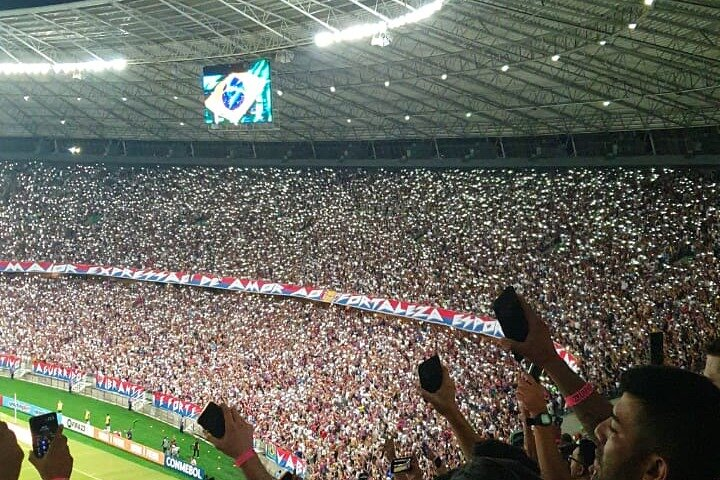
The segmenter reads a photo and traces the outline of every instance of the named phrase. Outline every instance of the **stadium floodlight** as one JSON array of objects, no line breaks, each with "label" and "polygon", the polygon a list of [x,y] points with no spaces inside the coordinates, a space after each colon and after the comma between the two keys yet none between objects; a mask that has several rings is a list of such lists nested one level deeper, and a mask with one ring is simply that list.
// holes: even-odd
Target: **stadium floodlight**
[{"label": "stadium floodlight", "polygon": [[388,31],[410,24],[419,22],[428,18],[440,10],[443,6],[445,0],[435,0],[396,18],[384,20],[374,23],[360,24],[352,26],[342,30],[335,29],[332,31],[321,32],[315,35],[315,44],[320,47],[326,47],[338,43],[348,41],[354,41],[369,38],[373,39],[372,45],[386,46],[390,44],[392,38],[388,35]]},{"label": "stadium floodlight", "polygon": [[76,146],[71,146],[73,147],[68,148],[68,150],[71,154],[76,155],[81,153],[81,148]]},{"label": "stadium floodlight", "polygon": [[381,32],[374,35],[371,39],[370,44],[373,46],[385,47],[390,45],[392,41],[392,36],[385,32]]},{"label": "stadium floodlight", "polygon": [[126,68],[127,64],[126,60],[122,59],[106,61],[99,60],[86,62],[68,63],[0,63],[0,74],[9,75],[24,74],[33,75],[54,73],[59,74],[71,74],[76,75],[85,72],[93,72],[97,73],[110,70],[120,71]]}]

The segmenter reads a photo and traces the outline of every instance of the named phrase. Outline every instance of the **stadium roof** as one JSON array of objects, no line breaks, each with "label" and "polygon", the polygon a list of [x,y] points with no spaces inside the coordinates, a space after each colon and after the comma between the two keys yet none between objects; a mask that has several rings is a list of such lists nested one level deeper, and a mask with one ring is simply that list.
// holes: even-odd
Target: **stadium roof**
[{"label": "stadium roof", "polygon": [[[316,33],[401,16],[431,0],[87,0],[45,7],[0,11],[0,62],[74,62],[123,58],[129,62],[125,71],[81,74],[9,75],[0,77],[0,136],[13,136],[132,139],[250,140],[254,141],[347,140],[487,136],[526,136],[568,133],[696,127],[720,124],[720,11],[715,0],[469,0],[446,0],[441,10],[428,19],[392,30],[390,46],[372,46],[367,39],[319,47],[313,43]],[[274,122],[270,125],[213,129],[204,124],[200,80],[202,66],[260,58],[272,59],[274,95]]]}]

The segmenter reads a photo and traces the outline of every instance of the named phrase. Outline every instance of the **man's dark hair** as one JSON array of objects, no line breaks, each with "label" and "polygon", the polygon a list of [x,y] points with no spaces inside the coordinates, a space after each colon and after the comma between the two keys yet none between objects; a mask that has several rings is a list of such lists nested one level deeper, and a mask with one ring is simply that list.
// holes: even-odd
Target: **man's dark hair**
[{"label": "man's dark hair", "polygon": [[506,458],[476,457],[461,467],[453,470],[443,475],[435,477],[435,480],[541,480],[540,476],[535,469],[531,469],[516,460]]},{"label": "man's dark hair", "polygon": [[709,355],[716,356],[720,356],[720,337],[716,337],[716,338],[710,341],[706,346],[706,354]]},{"label": "man's dark hair", "polygon": [[523,449],[493,439],[476,443],[474,447],[473,456],[467,463],[440,476],[436,476],[434,480],[541,480],[539,466],[527,456]]},{"label": "man's dark hair", "polygon": [[720,463],[717,459],[717,453],[720,449],[720,390],[708,379],[700,375],[677,368],[665,366],[645,366],[628,370],[621,378],[621,389],[640,401],[641,407],[636,423],[639,434],[638,452],[654,453],[665,459],[669,467],[668,480],[688,479],[701,480],[717,480],[720,476]]}]

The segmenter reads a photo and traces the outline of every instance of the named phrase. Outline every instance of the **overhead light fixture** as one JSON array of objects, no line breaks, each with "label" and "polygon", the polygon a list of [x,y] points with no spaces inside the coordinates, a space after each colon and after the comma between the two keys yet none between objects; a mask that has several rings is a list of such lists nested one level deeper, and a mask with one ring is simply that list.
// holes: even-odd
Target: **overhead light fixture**
[{"label": "overhead light fixture", "polygon": [[556,62],[559,61],[560,57],[560,55],[556,54],[551,57],[552,61]]},{"label": "overhead light fixture", "polygon": [[349,118],[347,120],[348,125],[349,124],[353,121]]},{"label": "overhead light fixture", "polygon": [[180,122],[180,126],[185,126],[185,123],[184,122]]},{"label": "overhead light fixture", "polygon": [[472,113],[470,112],[468,112],[464,115],[468,118],[470,118],[472,115]]},{"label": "overhead light fixture", "polygon": [[441,76],[442,81],[443,80],[446,80],[448,77],[449,76],[445,73],[444,72]]},{"label": "overhead light fixture", "polygon": [[329,89],[331,93],[335,93],[336,92],[336,88],[333,86],[332,85]]},{"label": "overhead light fixture", "polygon": [[501,68],[501,69],[503,72],[507,72],[509,69],[510,68],[509,65],[503,65]]},{"label": "overhead light fixture", "polygon": [[381,32],[372,36],[372,37],[370,42],[371,46],[385,47],[390,45],[392,41],[392,36],[386,32]]},{"label": "overhead light fixture", "polygon": [[30,100],[30,96],[26,95],[24,96],[23,97],[24,101],[26,101],[26,102]]},{"label": "overhead light fixture", "polygon": [[612,103],[611,102],[606,100],[607,101],[603,101],[603,106],[607,107],[608,106]]},{"label": "overhead light fixture", "polygon": [[127,102],[128,98],[127,100],[127,97],[122,97],[122,101],[125,102]]},{"label": "overhead light fixture", "polygon": [[405,115],[404,118],[405,121],[409,121],[410,117],[409,115]]},{"label": "overhead light fixture", "polygon": [[644,4],[647,6],[652,6],[654,2],[654,0],[644,0]]},{"label": "overhead light fixture", "polygon": [[86,62],[68,63],[0,63],[0,74],[10,75],[19,74],[46,74],[50,73],[63,74],[72,74],[73,76],[82,78],[81,72],[95,72],[97,73],[110,70],[119,71],[125,69],[127,65],[126,60],[122,59],[107,61],[99,60]]},{"label": "overhead light fixture", "polygon": [[386,87],[389,87],[390,85],[390,81],[386,80],[384,83],[385,88]]},{"label": "overhead light fixture", "polygon": [[179,97],[175,95],[173,97],[174,100],[178,100]]},{"label": "overhead light fixture", "polygon": [[[326,47],[339,42],[360,40],[366,38],[371,38],[374,40],[380,34],[385,34],[387,39],[387,31],[395,29],[410,24],[419,22],[428,18],[441,9],[446,0],[435,0],[397,18],[385,20],[379,22],[355,25],[343,30],[333,29],[333,31],[326,31],[316,34],[314,40],[316,45],[320,47]],[[392,40],[388,40],[388,44]]]},{"label": "overhead light fixture", "polygon": [[631,30],[635,30],[637,27],[637,23],[630,23],[629,25],[628,23],[628,28]]},{"label": "overhead light fixture", "polygon": [[66,120],[63,119],[60,121],[61,125],[65,125],[66,124]]},{"label": "overhead light fixture", "polygon": [[278,96],[282,96],[283,95],[283,91],[281,90],[277,90],[277,94]]},{"label": "overhead light fixture", "polygon": [[76,155],[81,153],[81,148],[76,146],[71,146],[73,147],[68,148],[68,150],[71,154]]},{"label": "overhead light fixture", "polygon": [[601,40],[598,42],[600,46],[605,46],[607,43],[607,41],[605,40]]},{"label": "overhead light fixture", "polygon": [[81,101],[83,99],[81,97],[77,97],[77,101]]}]

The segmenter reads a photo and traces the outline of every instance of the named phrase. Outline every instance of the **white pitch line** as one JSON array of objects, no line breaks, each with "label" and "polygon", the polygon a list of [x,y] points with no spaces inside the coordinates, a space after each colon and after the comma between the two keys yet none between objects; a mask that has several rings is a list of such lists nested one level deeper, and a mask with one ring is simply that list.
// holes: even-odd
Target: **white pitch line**
[{"label": "white pitch line", "polygon": [[73,473],[77,472],[82,474],[94,480],[104,480],[104,479],[97,477],[82,470],[75,468],[73,468]]}]

